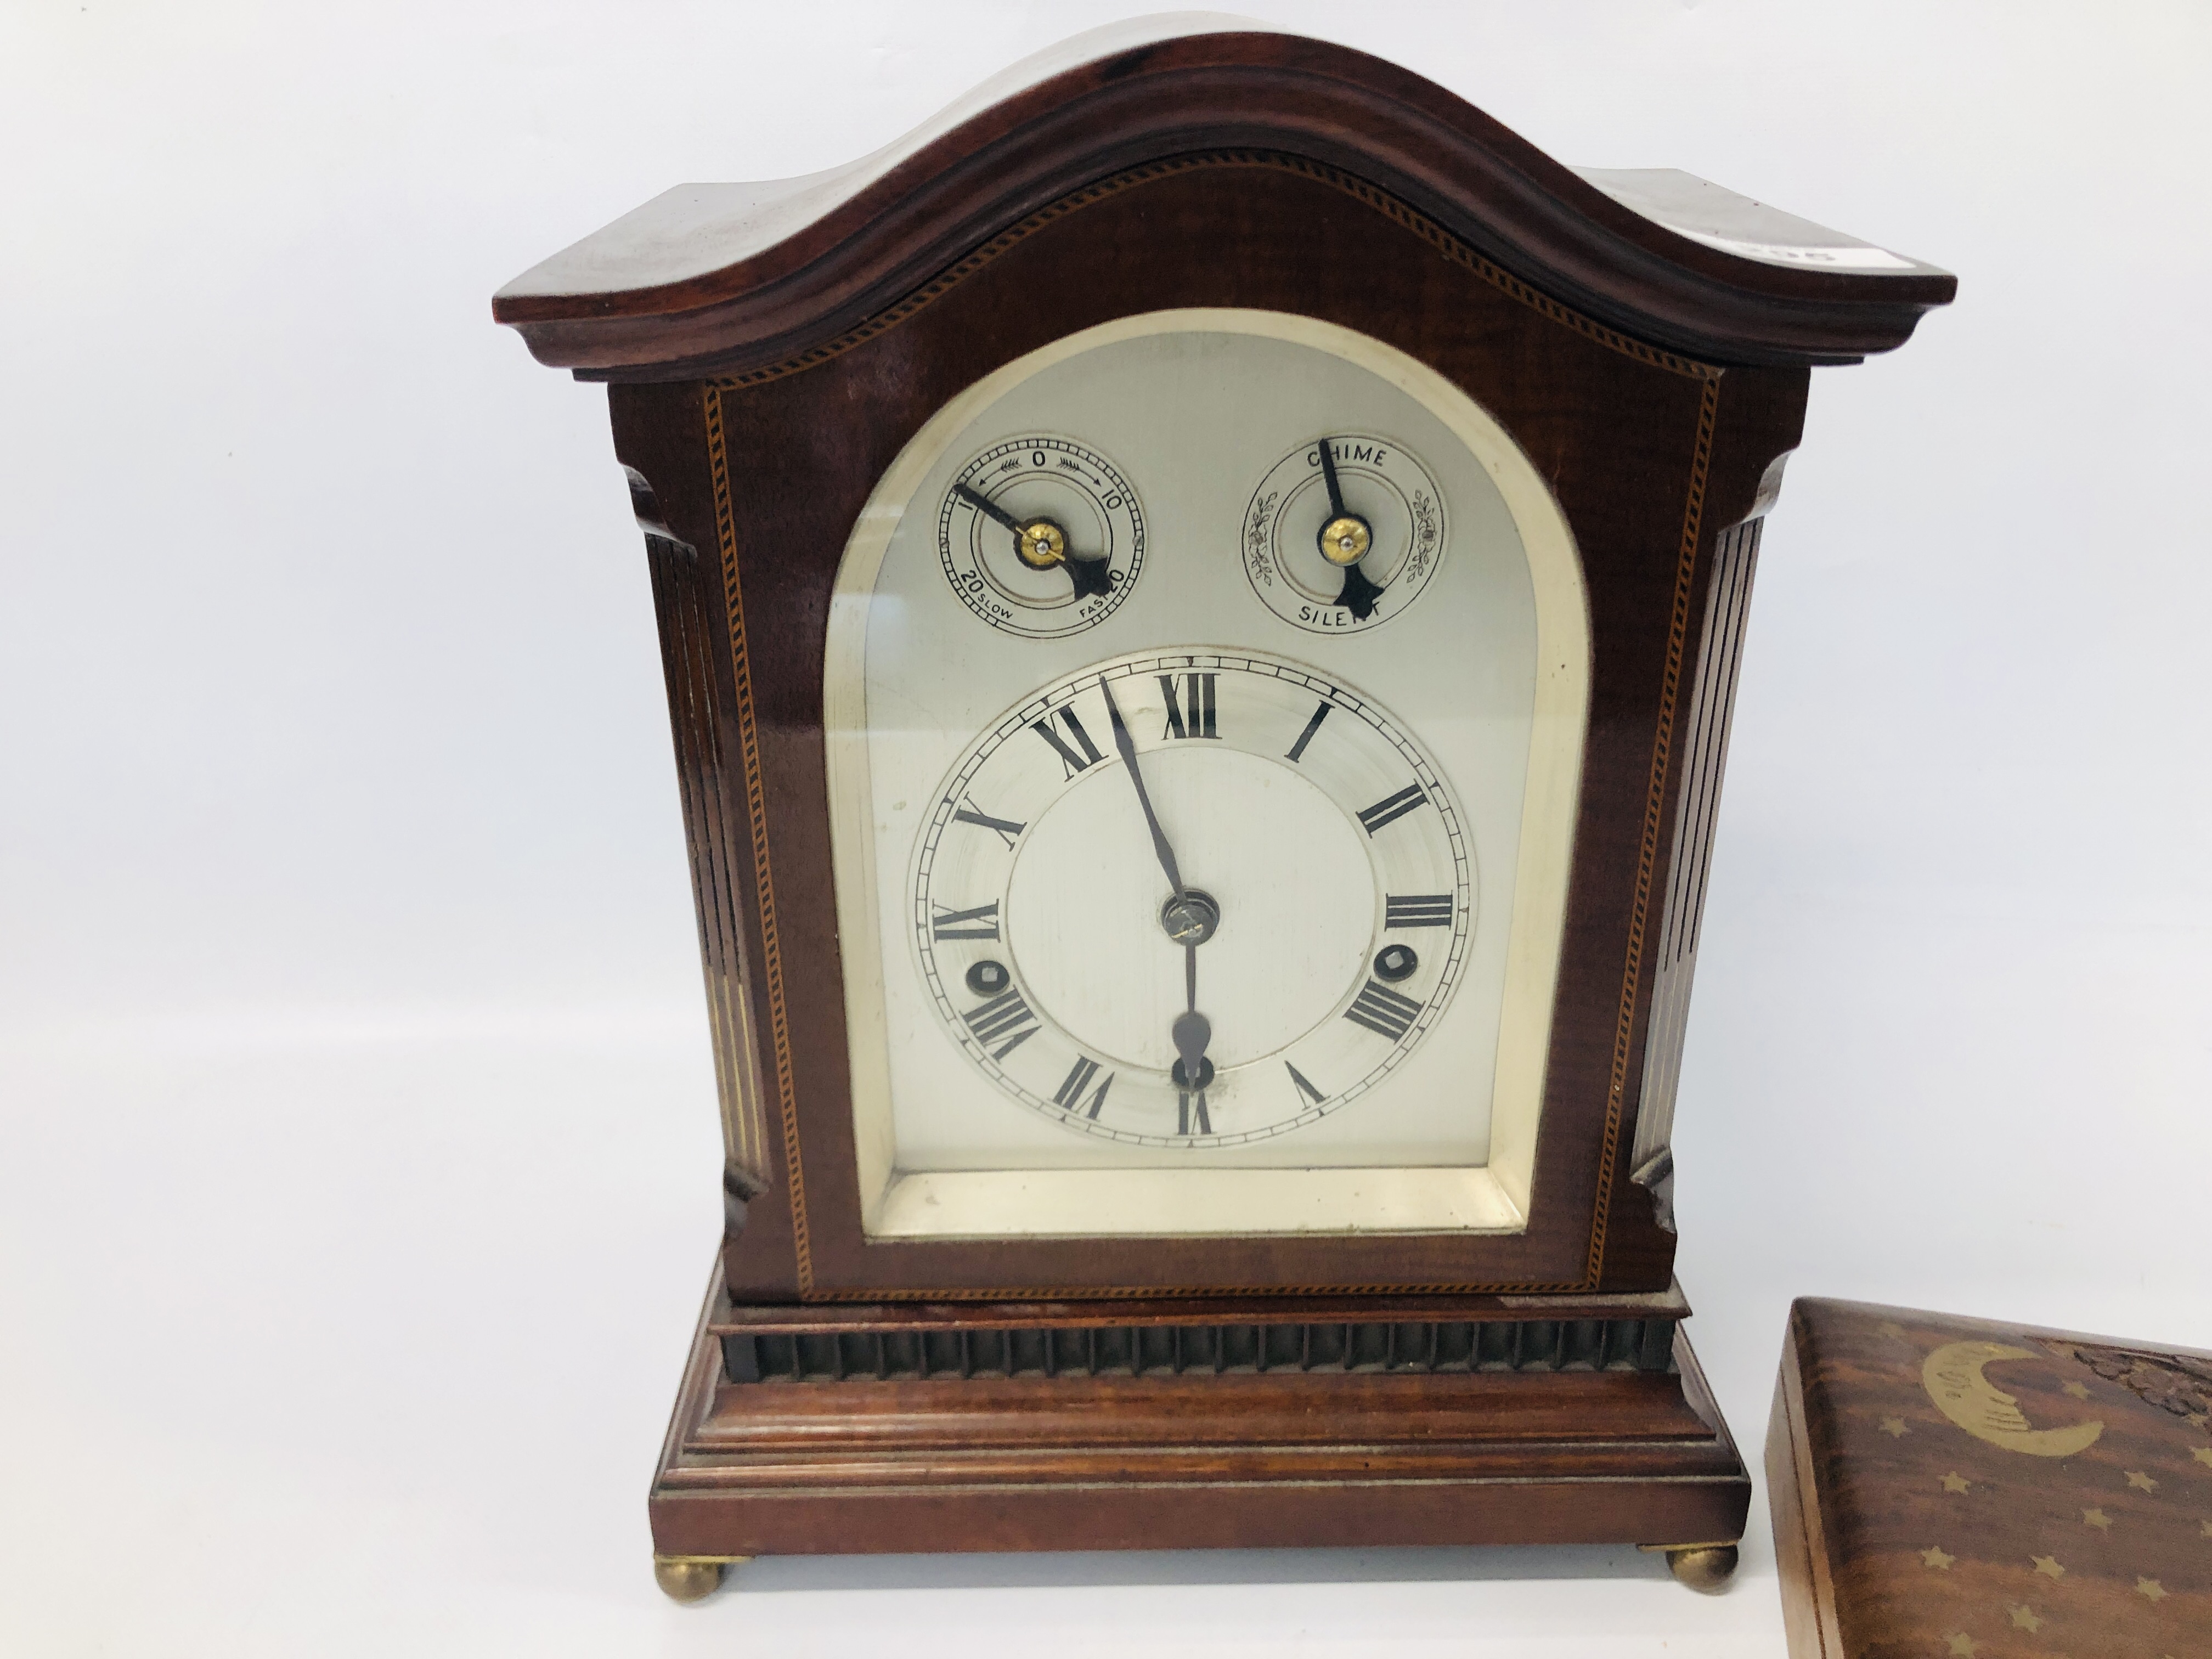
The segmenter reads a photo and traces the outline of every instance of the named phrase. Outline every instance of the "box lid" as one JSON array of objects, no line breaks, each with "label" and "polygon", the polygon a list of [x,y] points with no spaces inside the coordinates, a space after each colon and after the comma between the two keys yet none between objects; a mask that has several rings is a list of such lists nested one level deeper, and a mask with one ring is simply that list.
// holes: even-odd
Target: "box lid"
[{"label": "box lid", "polygon": [[1869,1304],[1802,1298],[1793,1306],[1767,1459],[1793,1659],[2008,1658],[2014,1655],[2188,1658],[2212,1652],[2212,1358],[2195,1351]]}]

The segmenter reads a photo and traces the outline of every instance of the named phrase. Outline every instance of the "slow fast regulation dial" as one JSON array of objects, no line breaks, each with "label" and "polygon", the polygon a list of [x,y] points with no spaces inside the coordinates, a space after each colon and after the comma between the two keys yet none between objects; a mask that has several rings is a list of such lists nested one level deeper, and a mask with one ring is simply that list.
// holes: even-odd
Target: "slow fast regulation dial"
[{"label": "slow fast regulation dial", "polygon": [[1030,434],[1001,441],[971,459],[957,474],[939,507],[939,548],[945,577],[969,611],[1003,632],[1035,638],[1060,637],[1092,628],[1115,611],[1133,589],[1143,566],[1146,526],[1138,495],[1112,463],[1086,446],[1054,435]]},{"label": "slow fast regulation dial", "polygon": [[944,1030],[1000,1093],[1083,1133],[1146,1146],[1226,1146],[1283,1134],[1358,1099],[1402,1061],[1441,1017],[1460,975],[1473,927],[1474,859],[1459,808],[1435,766],[1383,708],[1315,669],[1255,652],[1150,653],[1100,663],[1047,686],[993,723],[945,779],[915,852],[909,885],[915,958]]}]

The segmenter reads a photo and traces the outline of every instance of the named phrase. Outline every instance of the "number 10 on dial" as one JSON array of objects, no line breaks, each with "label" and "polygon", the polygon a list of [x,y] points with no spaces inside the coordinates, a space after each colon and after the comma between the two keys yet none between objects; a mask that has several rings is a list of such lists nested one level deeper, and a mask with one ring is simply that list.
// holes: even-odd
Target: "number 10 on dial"
[{"label": "number 10 on dial", "polygon": [[909,876],[915,960],[943,1029],[991,1085],[975,1098],[979,1112],[1017,1103],[1080,1133],[1147,1147],[1224,1147],[1287,1133],[1388,1086],[1395,1071],[1445,1015],[1474,926],[1473,855],[1459,808],[1435,766],[1388,713],[1352,689],[1292,662],[1256,653],[1174,653],[1115,659],[1055,682],[1001,717],[970,747],[939,788]]}]

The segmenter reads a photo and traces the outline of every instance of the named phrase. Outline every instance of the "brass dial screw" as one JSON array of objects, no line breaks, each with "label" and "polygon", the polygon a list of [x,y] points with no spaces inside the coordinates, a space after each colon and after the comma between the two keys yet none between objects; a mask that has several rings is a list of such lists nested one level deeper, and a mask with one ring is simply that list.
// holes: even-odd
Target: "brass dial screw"
[{"label": "brass dial screw", "polygon": [[1344,514],[1334,518],[1322,527],[1318,538],[1319,550],[1328,561],[1340,567],[1355,564],[1366,555],[1371,546],[1371,533],[1367,523],[1354,515]]},{"label": "brass dial screw", "polygon": [[1022,526],[1017,536],[1016,551],[1022,562],[1034,569],[1048,569],[1062,564],[1066,559],[1066,537],[1063,529],[1049,519],[1037,519]]}]

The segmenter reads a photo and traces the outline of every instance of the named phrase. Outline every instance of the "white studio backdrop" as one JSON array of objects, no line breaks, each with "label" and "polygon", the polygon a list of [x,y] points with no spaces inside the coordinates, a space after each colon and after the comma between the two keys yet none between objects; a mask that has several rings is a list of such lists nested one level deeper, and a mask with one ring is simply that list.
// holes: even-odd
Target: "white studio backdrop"
[{"label": "white studio backdrop", "polygon": [[[652,1587],[643,1493],[718,1228],[717,1142],[690,905],[646,577],[598,392],[540,368],[487,312],[500,282],[673,182],[805,173],[875,149],[1015,58],[1138,9],[1104,3],[12,3],[0,33],[0,1651],[46,1656],[955,1652],[997,1632],[1057,1650],[1754,1656],[1781,1650],[1763,1491],[1732,1591],[1698,1599],[1632,1551],[1406,1551],[761,1562],[702,1607],[676,1608]],[[2211,14],[2197,4],[1282,3],[1258,11],[1419,70],[1571,164],[1677,167],[1961,273],[1961,298],[1895,357],[1815,374],[1805,446],[1769,527],[1751,628],[1679,1115],[1680,1269],[1723,1405],[1754,1462],[1790,1297],[1850,1295],[2212,1346],[2201,1218],[2212,1145],[2207,520]]]}]

